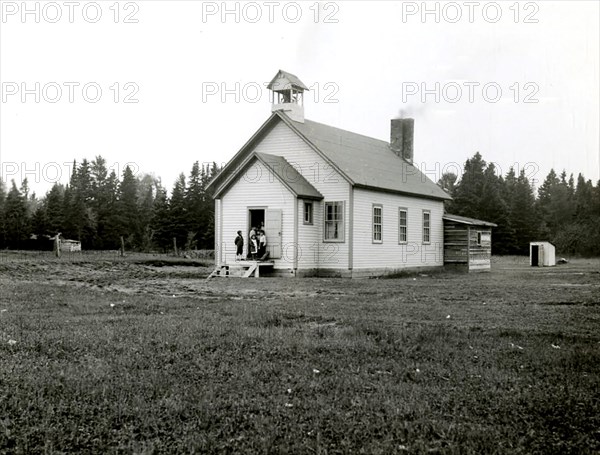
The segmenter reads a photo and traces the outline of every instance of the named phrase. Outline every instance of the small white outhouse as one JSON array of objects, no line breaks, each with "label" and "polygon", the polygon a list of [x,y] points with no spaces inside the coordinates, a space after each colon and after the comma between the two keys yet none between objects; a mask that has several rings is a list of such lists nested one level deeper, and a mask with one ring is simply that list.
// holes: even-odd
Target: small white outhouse
[{"label": "small white outhouse", "polygon": [[539,242],[530,242],[530,266],[555,266],[555,247],[549,242],[541,241]]}]

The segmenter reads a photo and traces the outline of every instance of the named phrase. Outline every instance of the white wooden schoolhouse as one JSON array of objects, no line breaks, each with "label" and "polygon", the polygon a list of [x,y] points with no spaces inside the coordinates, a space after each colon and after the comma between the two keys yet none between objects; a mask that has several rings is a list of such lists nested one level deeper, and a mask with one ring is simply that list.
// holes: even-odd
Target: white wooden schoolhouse
[{"label": "white wooden schoolhouse", "polygon": [[269,254],[270,274],[292,276],[375,276],[410,269],[422,270],[442,267],[444,263],[444,201],[450,199],[449,195],[413,165],[413,119],[392,119],[390,143],[305,119],[302,93],[308,88],[294,75],[280,70],[268,86],[273,95],[272,114],[228,163],[210,184],[215,200],[215,255],[217,267],[236,263],[235,237],[238,230],[243,232],[246,256],[249,229],[264,224]]}]

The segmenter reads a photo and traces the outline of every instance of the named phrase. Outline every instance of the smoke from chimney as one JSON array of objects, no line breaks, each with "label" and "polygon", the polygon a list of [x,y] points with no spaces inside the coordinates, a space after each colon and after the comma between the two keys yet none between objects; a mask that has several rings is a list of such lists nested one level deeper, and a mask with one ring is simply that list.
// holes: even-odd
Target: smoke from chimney
[{"label": "smoke from chimney", "polygon": [[413,160],[414,125],[414,119],[410,118],[399,118],[397,119],[391,119],[391,125],[390,146],[393,152],[408,162],[412,164]]}]

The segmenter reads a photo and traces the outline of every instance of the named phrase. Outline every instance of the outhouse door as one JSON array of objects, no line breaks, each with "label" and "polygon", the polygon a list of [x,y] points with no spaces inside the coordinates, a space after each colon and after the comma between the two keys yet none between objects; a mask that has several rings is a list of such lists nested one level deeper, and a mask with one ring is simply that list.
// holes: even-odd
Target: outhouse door
[{"label": "outhouse door", "polygon": [[531,254],[531,266],[539,266],[539,246],[537,245],[532,245]]}]

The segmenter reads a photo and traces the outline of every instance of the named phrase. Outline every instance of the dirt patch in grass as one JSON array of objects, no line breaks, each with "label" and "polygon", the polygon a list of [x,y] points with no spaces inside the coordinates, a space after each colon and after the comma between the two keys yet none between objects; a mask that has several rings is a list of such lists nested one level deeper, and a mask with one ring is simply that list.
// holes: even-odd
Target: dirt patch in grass
[{"label": "dirt patch in grass", "polygon": [[59,261],[47,257],[0,262],[0,453],[122,452],[127,453],[223,452],[232,453],[592,453],[600,451],[600,323],[598,274],[600,261],[582,260],[551,269],[531,269],[521,262],[504,259],[494,264],[492,273],[464,275],[455,273],[427,274],[382,280],[313,279],[204,279],[211,269],[198,264],[111,260]]}]

